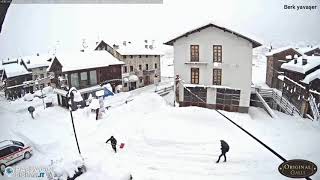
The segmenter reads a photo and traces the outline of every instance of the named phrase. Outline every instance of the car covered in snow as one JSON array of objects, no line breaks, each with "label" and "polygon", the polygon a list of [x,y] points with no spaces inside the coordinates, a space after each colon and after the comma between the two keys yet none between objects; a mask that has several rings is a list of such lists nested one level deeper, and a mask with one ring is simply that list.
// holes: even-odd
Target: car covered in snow
[{"label": "car covered in snow", "polygon": [[32,153],[32,147],[30,146],[24,145],[22,142],[10,140],[0,141],[0,171],[3,172],[4,172],[6,167],[19,161],[23,159],[28,159],[31,157]]}]

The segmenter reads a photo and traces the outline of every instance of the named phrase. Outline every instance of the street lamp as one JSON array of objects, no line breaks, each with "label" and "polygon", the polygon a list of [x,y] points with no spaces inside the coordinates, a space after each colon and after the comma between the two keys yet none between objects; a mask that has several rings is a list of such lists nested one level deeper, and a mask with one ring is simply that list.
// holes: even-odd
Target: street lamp
[{"label": "street lamp", "polygon": [[74,124],[72,111],[76,111],[77,110],[79,106],[83,106],[79,103],[83,102],[83,98],[82,98],[80,93],[75,87],[71,87],[67,95],[67,97],[69,105],[70,114],[72,122],[74,134],[75,135],[75,139],[77,144],[78,151],[80,156],[82,157],[76,133]]}]

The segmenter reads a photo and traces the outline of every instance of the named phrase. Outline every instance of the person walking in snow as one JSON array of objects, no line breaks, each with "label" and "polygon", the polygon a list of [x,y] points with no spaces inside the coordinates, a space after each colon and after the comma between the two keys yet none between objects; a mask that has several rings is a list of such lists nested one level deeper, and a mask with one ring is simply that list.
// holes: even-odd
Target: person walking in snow
[{"label": "person walking in snow", "polygon": [[224,140],[220,140],[221,144],[221,154],[216,162],[217,163],[219,163],[221,157],[224,156],[224,162],[226,162],[226,158],[227,160],[226,155],[226,154],[229,150],[229,146]]},{"label": "person walking in snow", "polygon": [[116,154],[117,150],[116,149],[117,141],[112,135],[106,142],[107,144],[110,140],[111,144],[111,145],[113,149],[115,152]]}]

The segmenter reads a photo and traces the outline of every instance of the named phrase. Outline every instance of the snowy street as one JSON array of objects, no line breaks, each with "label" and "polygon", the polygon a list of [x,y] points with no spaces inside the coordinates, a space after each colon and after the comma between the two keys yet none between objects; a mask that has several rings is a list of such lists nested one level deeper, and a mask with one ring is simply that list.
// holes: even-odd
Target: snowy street
[{"label": "snowy street", "polygon": [[[176,108],[169,106],[163,98],[153,93],[144,93],[132,96],[134,100],[126,104],[107,110],[102,119],[95,121],[95,114],[90,112],[86,108],[73,112],[76,130],[82,154],[88,171],[77,179],[83,180],[90,179],[128,179],[130,174],[136,179],[247,179],[288,179],[281,175],[277,169],[281,162],[278,158],[221,116],[216,111],[196,107]],[[43,166],[53,164],[58,166],[64,171],[72,169],[73,162],[79,159],[76,144],[74,139],[69,111],[56,105],[44,110],[40,99],[36,98],[30,102],[26,102],[21,99],[13,102],[1,101],[0,113],[2,124],[0,138],[20,140],[33,146],[35,150],[34,155],[29,160],[25,160],[13,166],[21,167],[32,166]],[[318,154],[320,147],[315,143],[320,137],[319,125],[307,120],[294,119],[290,116],[278,113],[281,119],[272,119],[262,110],[258,108],[250,108],[249,114],[230,113],[222,112],[234,119],[281,154],[287,159],[300,158],[308,159],[319,165],[320,161]],[[227,162],[225,163],[221,160],[219,164],[214,163],[220,154],[220,139],[227,141],[230,146],[230,150],[227,154]],[[125,147],[115,154],[109,145],[104,142],[112,135],[117,138],[118,144],[125,143]],[[36,106],[35,119],[32,119],[25,108],[31,105]],[[120,93],[111,98],[128,97],[127,93]],[[312,179],[320,178],[317,173]]]}]

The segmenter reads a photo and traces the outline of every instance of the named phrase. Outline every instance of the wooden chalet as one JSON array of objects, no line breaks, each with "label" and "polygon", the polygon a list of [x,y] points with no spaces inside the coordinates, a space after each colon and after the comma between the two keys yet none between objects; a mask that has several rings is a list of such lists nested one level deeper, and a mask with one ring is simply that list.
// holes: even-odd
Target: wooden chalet
[{"label": "wooden chalet", "polygon": [[66,101],[66,95],[69,88],[74,87],[78,89],[82,94],[85,100],[89,94],[102,89],[101,85],[108,83],[110,83],[114,91],[115,87],[122,84],[121,68],[124,63],[120,61],[114,57],[109,53],[105,51],[93,51],[91,52],[80,52],[65,54],[57,54],[53,59],[49,67],[48,66],[48,71],[53,74],[54,78],[50,82],[59,89],[56,91],[58,98],[58,102],[60,105],[67,106]]},{"label": "wooden chalet", "polygon": [[302,56],[302,53],[296,50],[295,48],[291,47],[283,47],[285,48],[281,48],[272,50],[266,54],[267,58],[267,62],[266,79],[266,83],[269,87],[273,88],[282,89],[282,82],[281,77],[279,80],[279,75],[280,77],[283,75],[283,71],[281,69],[281,65],[288,62],[294,58],[294,56]]}]

